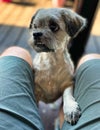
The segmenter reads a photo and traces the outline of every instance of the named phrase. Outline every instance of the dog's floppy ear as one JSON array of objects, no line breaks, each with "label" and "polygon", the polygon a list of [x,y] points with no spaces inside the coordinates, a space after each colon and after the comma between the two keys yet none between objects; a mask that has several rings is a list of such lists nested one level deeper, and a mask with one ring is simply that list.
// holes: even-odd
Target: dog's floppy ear
[{"label": "dog's floppy ear", "polygon": [[66,25],[66,30],[69,35],[69,36],[73,38],[77,36],[79,32],[83,30],[86,25],[86,19],[82,17],[70,9],[62,9],[62,14],[64,21]]},{"label": "dog's floppy ear", "polygon": [[38,9],[31,19],[30,26],[29,24],[29,29],[33,28],[32,27],[33,22],[36,16],[40,10],[41,10],[43,9]]}]

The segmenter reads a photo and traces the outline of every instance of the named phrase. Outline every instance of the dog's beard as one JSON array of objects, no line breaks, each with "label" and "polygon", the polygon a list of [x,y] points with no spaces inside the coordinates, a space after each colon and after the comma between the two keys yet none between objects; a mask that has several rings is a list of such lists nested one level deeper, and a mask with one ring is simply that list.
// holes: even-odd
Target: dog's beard
[{"label": "dog's beard", "polygon": [[34,44],[34,49],[38,52],[54,52],[54,49],[49,48],[47,45],[39,41],[40,42],[35,41]]},{"label": "dog's beard", "polygon": [[45,37],[46,38],[42,38],[38,40],[39,39],[35,40],[33,38],[33,43],[32,41],[31,45],[37,52],[55,52],[55,51],[57,47],[57,45],[56,40],[55,40]]}]

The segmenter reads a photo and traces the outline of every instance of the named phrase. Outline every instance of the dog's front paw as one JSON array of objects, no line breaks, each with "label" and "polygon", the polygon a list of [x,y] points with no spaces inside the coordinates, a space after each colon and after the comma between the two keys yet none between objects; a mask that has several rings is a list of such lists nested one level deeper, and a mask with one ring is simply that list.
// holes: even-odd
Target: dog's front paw
[{"label": "dog's front paw", "polygon": [[67,104],[68,103],[64,104],[63,108],[64,110],[64,116],[65,120],[71,124],[71,125],[75,125],[79,119],[81,115],[81,111],[79,107],[77,102],[73,101],[75,102],[69,102],[71,103]]}]

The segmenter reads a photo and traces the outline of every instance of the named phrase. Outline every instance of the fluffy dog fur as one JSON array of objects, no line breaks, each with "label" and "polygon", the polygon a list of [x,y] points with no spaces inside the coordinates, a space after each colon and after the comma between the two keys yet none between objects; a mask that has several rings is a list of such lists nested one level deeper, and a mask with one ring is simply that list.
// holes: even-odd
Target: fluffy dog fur
[{"label": "fluffy dog fur", "polygon": [[42,9],[38,10],[32,18],[31,20],[30,27],[30,44],[36,52],[37,52],[35,57],[33,60],[33,65],[35,72],[35,94],[37,101],[41,100],[47,103],[48,103],[52,102],[56,100],[62,95],[63,95],[63,107],[65,118],[66,120],[72,124],[75,124],[78,120],[80,116],[80,110],[78,105],[73,96],[73,77],[74,67],[67,49],[67,46],[70,40],[71,39],[75,37],[84,27],[86,23],[86,20],[71,10],[70,9],[60,8],[52,8],[50,9]]}]

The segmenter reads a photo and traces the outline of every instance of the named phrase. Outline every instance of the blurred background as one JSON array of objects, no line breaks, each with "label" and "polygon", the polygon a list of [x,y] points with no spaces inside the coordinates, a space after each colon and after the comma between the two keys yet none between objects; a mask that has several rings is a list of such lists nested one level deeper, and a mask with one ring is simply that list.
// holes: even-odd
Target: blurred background
[{"label": "blurred background", "polygon": [[[92,53],[100,53],[100,0],[0,0],[0,53],[1,53],[7,48],[14,45],[23,47],[30,51],[30,52],[34,57],[34,52],[33,54],[32,50],[28,44],[28,37],[29,39],[28,29],[31,18],[37,9],[41,8],[62,7],[66,8],[68,7],[72,9],[87,19],[88,23],[86,29],[77,36],[79,37],[76,38],[70,43],[69,50],[70,53],[74,63],[76,65],[81,56],[85,54]],[[54,130],[55,118],[57,117],[60,105],[61,105],[61,99],[59,99],[53,106],[50,104],[46,105],[45,103],[41,102],[39,105],[39,110],[45,129],[46,130]]]}]

